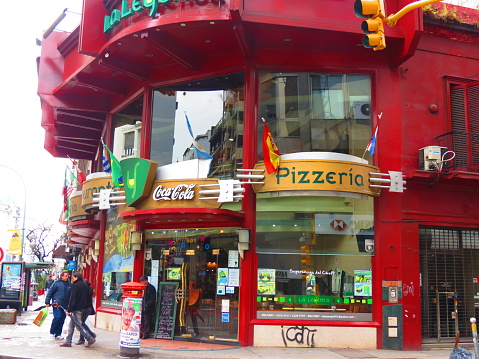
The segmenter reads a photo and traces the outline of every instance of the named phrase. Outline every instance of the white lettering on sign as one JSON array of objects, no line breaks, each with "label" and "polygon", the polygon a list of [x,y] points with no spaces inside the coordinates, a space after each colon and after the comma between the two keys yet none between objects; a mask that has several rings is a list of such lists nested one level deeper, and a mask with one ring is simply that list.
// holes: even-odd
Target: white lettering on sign
[{"label": "white lettering on sign", "polygon": [[193,190],[196,184],[192,184],[188,185],[184,184],[180,184],[173,188],[164,188],[163,185],[160,185],[154,190],[152,198],[156,201],[163,200],[190,200],[194,198],[195,193]]}]

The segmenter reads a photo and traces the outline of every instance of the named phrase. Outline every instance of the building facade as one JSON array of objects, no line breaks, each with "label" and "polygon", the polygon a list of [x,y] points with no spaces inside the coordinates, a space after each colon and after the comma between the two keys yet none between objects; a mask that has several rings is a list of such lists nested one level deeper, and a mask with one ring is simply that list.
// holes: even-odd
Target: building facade
[{"label": "building facade", "polygon": [[[354,16],[353,5],[342,1],[290,3],[283,1],[141,1],[85,0],[80,28],[69,34],[54,31],[43,42],[39,64],[39,89],[46,148],[53,156],[77,158],[88,178],[70,200],[69,244],[77,249],[79,264],[96,289],[96,326],[119,331],[123,284],[147,274],[160,293],[155,337],[177,340],[226,341],[246,346],[298,346],[417,349],[424,343],[452,339],[457,331],[470,336],[468,317],[475,316],[479,244],[477,195],[478,61],[477,11],[440,4],[409,12],[395,26],[386,28],[387,49],[375,51],[361,47],[360,20]],[[122,170],[124,195],[115,188],[116,175],[104,171],[102,156],[107,153],[102,142],[113,152]],[[282,156],[275,172],[263,160],[269,149],[264,146],[269,130]],[[408,3],[387,1],[388,13],[395,13]],[[166,312],[162,308],[169,293],[174,297]],[[365,151],[373,141],[375,151]]]}]

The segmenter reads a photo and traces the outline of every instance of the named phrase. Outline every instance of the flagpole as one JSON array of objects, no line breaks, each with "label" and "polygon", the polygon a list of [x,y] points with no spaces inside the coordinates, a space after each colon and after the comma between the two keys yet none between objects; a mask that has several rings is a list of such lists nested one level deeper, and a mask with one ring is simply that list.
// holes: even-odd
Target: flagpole
[{"label": "flagpole", "polygon": [[368,150],[369,145],[373,138],[376,134],[380,120],[383,114],[383,112],[382,111],[379,115],[378,113],[378,120],[375,127],[374,127],[372,135],[367,145],[363,154],[362,159],[364,159],[365,155]]}]

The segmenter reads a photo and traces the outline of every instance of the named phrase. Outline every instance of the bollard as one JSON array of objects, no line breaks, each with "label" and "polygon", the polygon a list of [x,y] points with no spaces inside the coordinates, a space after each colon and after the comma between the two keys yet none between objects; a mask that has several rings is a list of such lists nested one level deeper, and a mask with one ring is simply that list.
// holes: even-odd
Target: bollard
[{"label": "bollard", "polygon": [[479,354],[478,339],[477,331],[476,318],[472,317],[470,319],[473,337],[474,349],[475,353],[475,357],[476,359],[479,358]]},{"label": "bollard", "polygon": [[132,282],[120,284],[123,291],[122,318],[121,319],[120,342],[120,355],[130,357],[135,356],[139,356],[140,348],[140,337],[141,315],[143,292],[145,290],[146,286],[140,283]]}]

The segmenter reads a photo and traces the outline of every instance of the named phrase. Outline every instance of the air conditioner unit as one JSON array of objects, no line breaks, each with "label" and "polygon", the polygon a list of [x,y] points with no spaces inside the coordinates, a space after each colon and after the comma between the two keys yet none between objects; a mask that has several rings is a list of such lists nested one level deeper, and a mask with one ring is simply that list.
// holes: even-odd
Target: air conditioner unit
[{"label": "air conditioner unit", "polygon": [[132,125],[125,125],[115,128],[114,137],[114,141],[113,152],[116,158],[121,161],[122,160],[131,157],[139,157],[139,150],[141,135],[141,123],[139,120],[136,124]]},{"label": "air conditioner unit", "polygon": [[419,170],[436,170],[439,164],[443,159],[443,155],[449,150],[445,147],[435,146],[429,146],[419,149]]},{"label": "air conditioner unit", "polygon": [[371,109],[370,104],[371,103],[367,102],[362,101],[364,102],[353,102],[353,107],[354,119],[359,120],[370,120],[371,118]]}]

